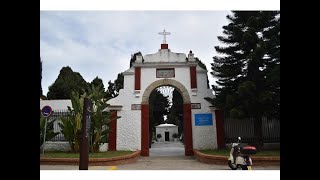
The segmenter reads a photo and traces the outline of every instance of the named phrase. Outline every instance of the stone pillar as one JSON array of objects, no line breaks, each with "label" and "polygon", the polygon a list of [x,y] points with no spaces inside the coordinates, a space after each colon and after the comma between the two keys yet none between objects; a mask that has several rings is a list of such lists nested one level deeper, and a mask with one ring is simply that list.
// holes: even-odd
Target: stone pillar
[{"label": "stone pillar", "polygon": [[188,156],[192,156],[193,154],[193,150],[192,133],[192,129],[191,112],[191,104],[185,104],[183,105],[184,121],[184,137],[185,151],[185,155]]},{"label": "stone pillar", "polygon": [[141,104],[141,138],[141,156],[149,156],[149,104]]},{"label": "stone pillar", "polygon": [[216,108],[215,112],[216,122],[217,138],[218,149],[221,149],[227,147],[225,146],[224,135],[224,129],[223,114],[222,110],[217,110]]},{"label": "stone pillar", "polygon": [[115,119],[117,116],[117,111],[115,110],[110,111],[111,115],[110,116],[111,120],[110,125],[111,132],[109,134],[108,151],[114,151],[118,150],[116,148],[117,130],[117,120]]}]

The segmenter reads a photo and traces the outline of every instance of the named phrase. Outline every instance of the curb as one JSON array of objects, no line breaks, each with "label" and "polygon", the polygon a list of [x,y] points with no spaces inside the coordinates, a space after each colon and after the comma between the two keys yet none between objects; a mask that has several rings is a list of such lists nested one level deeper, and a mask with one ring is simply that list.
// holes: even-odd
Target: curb
[{"label": "curb", "polygon": [[[199,161],[203,163],[211,164],[226,165],[228,162],[228,156],[214,155],[210,155],[199,152],[201,151],[195,150],[194,151],[194,155],[198,161]],[[269,165],[280,166],[280,157],[251,157],[252,161],[253,161],[253,165],[260,165],[264,166],[265,165]]]},{"label": "curb", "polygon": [[[140,155],[140,150],[139,150],[137,151],[136,151],[131,154],[123,156],[107,158],[89,158],[89,165],[92,166],[103,166],[101,165],[111,166],[125,164],[135,163]],[[79,158],[40,158],[40,165],[78,165],[79,163]]]}]

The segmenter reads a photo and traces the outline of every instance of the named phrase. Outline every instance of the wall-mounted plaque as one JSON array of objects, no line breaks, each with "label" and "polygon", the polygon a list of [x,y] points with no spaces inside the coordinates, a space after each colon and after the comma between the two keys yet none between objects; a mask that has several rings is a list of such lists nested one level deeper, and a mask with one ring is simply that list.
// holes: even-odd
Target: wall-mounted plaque
[{"label": "wall-mounted plaque", "polygon": [[201,109],[201,103],[191,103],[191,109]]},{"label": "wall-mounted plaque", "polygon": [[141,110],[141,104],[132,104],[131,106],[131,110]]},{"label": "wall-mounted plaque", "polygon": [[173,68],[164,68],[166,69],[162,68],[164,69],[156,69],[156,77],[159,78],[171,78],[175,77],[175,69]]},{"label": "wall-mounted plaque", "polygon": [[209,126],[213,125],[213,120],[212,120],[213,118],[211,113],[209,114],[195,114],[195,126]]}]

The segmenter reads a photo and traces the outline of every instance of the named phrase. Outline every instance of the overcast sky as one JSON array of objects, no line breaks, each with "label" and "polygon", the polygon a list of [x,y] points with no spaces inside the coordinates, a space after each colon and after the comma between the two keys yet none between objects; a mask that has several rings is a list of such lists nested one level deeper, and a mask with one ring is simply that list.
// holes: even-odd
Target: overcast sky
[{"label": "overcast sky", "polygon": [[[144,55],[157,52],[164,37],[157,34],[164,29],[172,33],[167,38],[167,42],[172,52],[184,53],[187,55],[190,50],[205,64],[210,73],[211,69],[212,57],[217,55],[213,47],[221,44],[216,37],[222,35],[222,26],[229,24],[225,16],[232,13],[229,11],[41,11],[40,16],[40,56],[43,62],[42,79],[42,87],[44,95],[47,95],[48,88],[57,78],[62,67],[70,66],[73,71],[79,72],[86,81],[90,82],[97,76],[102,79],[106,88],[109,80],[115,81],[117,74],[129,69],[131,55],[139,51]],[[212,76],[208,73],[210,85],[214,83]]]}]

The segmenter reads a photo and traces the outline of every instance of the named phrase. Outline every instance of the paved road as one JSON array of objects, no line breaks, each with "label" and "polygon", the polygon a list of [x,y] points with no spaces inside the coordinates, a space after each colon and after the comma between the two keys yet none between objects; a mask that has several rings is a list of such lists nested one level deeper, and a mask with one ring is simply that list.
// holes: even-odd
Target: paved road
[{"label": "paved road", "polygon": [[[198,161],[193,157],[188,157],[184,156],[178,157],[168,157],[162,156],[164,157],[140,157],[136,163],[120,165],[116,166],[117,170],[230,170],[230,168],[226,165],[205,164]],[[78,166],[66,165],[40,165],[40,170],[78,170]],[[253,166],[252,170],[280,170],[280,166]],[[89,166],[89,170],[111,170],[116,167],[109,166]]]},{"label": "paved road", "polygon": [[180,142],[154,142],[149,150],[149,156],[152,157],[159,157],[166,156],[170,157],[179,156],[184,156],[184,145]]},{"label": "paved road", "polygon": [[[197,161],[195,157],[191,156],[184,156],[184,146],[179,142],[163,142],[159,143],[153,143],[150,152],[150,157],[140,157],[136,163],[130,164],[119,165],[115,167],[109,166],[89,166],[89,170],[109,170],[113,169],[122,170],[230,170],[227,164],[223,165],[207,164]],[[40,170],[77,170],[79,166],[61,165],[40,165]],[[280,170],[280,166],[253,166],[253,170]]]}]

